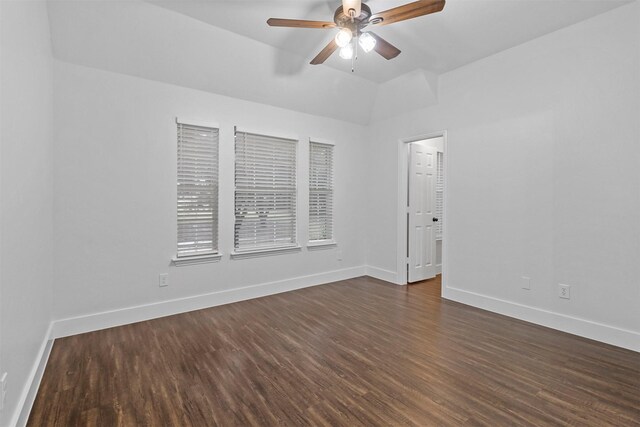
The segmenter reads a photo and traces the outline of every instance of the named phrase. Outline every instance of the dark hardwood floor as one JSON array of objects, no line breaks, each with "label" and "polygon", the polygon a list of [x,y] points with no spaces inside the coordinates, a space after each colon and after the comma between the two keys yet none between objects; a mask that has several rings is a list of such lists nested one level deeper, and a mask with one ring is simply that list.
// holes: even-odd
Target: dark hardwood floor
[{"label": "dark hardwood floor", "polygon": [[438,279],[402,287],[365,277],[56,340],[29,422],[30,426],[183,426],[319,425],[334,426],[420,425],[472,425],[503,426],[529,425],[640,426],[640,354],[555,331],[441,299]]}]

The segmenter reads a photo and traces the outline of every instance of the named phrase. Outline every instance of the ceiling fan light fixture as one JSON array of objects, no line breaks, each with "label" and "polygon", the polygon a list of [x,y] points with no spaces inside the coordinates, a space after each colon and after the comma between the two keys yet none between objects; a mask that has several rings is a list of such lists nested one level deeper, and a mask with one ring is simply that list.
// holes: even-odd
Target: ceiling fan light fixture
[{"label": "ceiling fan light fixture", "polygon": [[352,59],[354,54],[354,50],[352,44],[347,44],[340,49],[339,56],[344,59]]},{"label": "ceiling fan light fixture", "polygon": [[[373,50],[385,59],[390,60],[395,58],[401,53],[399,49],[373,32],[363,33],[364,29],[370,25],[388,25],[443,11],[446,0],[414,0],[409,3],[373,14],[370,6],[363,2],[367,0],[340,0],[342,5],[336,8],[333,17],[333,22],[299,19],[277,18],[269,18],[266,24],[272,27],[305,28],[313,28],[317,29],[336,28],[338,32],[309,63],[313,65],[323,64],[338,49],[342,58],[352,59],[352,73],[360,46],[366,52]],[[358,40],[362,33],[362,40]]]},{"label": "ceiling fan light fixture", "polygon": [[369,52],[374,49],[374,48],[376,44],[376,39],[368,33],[366,32],[360,35],[358,40],[360,45],[364,52],[368,53]]},{"label": "ceiling fan light fixture", "polygon": [[351,41],[353,36],[351,30],[350,30],[346,28],[342,28],[336,35],[335,37],[335,41],[338,46],[342,48],[348,45]]}]

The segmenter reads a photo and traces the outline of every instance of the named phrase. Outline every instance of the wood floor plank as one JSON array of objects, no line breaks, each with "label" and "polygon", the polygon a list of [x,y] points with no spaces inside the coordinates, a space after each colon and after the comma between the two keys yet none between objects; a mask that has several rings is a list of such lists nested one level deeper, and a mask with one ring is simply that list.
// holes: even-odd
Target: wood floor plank
[{"label": "wood floor plank", "polygon": [[56,340],[29,420],[29,426],[420,426],[526,426],[559,425],[604,426],[640,426],[640,354],[441,299],[439,278],[402,288],[364,277]]}]

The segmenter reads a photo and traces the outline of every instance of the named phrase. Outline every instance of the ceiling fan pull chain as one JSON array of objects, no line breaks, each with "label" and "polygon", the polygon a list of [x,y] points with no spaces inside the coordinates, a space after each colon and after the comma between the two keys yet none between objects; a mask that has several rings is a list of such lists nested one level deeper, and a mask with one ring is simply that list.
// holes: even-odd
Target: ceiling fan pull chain
[{"label": "ceiling fan pull chain", "polygon": [[356,37],[352,40],[354,40],[355,50],[354,56],[352,58],[352,68],[351,70],[353,74],[355,70],[355,62],[358,58],[358,38],[359,36],[357,32],[356,33]]},{"label": "ceiling fan pull chain", "polygon": [[353,74],[355,70],[355,60],[357,57],[357,43],[356,46],[356,51],[352,57],[352,66],[351,70]]}]

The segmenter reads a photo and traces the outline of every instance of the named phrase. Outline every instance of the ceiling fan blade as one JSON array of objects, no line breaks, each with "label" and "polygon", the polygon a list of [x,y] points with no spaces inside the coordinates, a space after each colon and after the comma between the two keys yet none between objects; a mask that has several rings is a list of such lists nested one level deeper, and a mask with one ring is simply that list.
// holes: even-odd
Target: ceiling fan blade
[{"label": "ceiling fan blade", "polygon": [[442,11],[445,5],[445,0],[420,0],[394,8],[372,15],[369,19],[369,23],[373,25],[386,25],[414,18],[425,15]]},{"label": "ceiling fan blade", "polygon": [[371,36],[375,38],[376,42],[374,49],[376,52],[388,60],[392,59],[398,56],[401,52],[400,50],[376,34],[372,32],[368,32]]},{"label": "ceiling fan blade", "polygon": [[323,48],[321,52],[309,63],[315,65],[322,64],[331,54],[337,50],[338,46],[333,38],[332,38],[328,45]]},{"label": "ceiling fan blade", "polygon": [[331,28],[335,28],[336,26],[335,22],[323,21],[315,21],[307,20],[289,19],[271,18],[266,21],[269,26],[282,27],[307,28],[320,29]]}]

